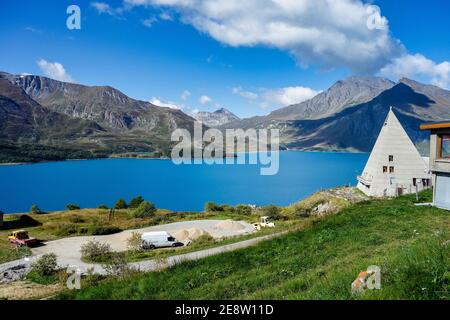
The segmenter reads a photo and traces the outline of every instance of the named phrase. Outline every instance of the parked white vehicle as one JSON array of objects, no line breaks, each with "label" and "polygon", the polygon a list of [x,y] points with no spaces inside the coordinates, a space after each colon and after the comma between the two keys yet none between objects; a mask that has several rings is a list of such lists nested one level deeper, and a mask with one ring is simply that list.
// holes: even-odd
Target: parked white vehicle
[{"label": "parked white vehicle", "polygon": [[275,224],[274,223],[269,221],[269,217],[267,216],[263,216],[262,218],[261,216],[260,222],[252,223],[253,226],[255,230],[260,231],[262,227],[263,228],[274,228],[275,226]]},{"label": "parked white vehicle", "polygon": [[158,231],[156,232],[151,232],[143,233],[141,237],[142,241],[140,246],[144,249],[152,249],[166,247],[174,247],[183,246],[183,243],[179,242],[175,238],[165,231]]}]

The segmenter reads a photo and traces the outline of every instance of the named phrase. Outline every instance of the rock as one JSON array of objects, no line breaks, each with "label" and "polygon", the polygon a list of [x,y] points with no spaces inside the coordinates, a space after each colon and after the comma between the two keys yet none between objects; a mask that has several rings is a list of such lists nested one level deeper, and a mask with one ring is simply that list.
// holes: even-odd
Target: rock
[{"label": "rock", "polygon": [[30,270],[30,266],[28,266],[24,264],[21,264],[1,270],[0,271],[0,284],[9,283],[20,280],[23,280]]}]

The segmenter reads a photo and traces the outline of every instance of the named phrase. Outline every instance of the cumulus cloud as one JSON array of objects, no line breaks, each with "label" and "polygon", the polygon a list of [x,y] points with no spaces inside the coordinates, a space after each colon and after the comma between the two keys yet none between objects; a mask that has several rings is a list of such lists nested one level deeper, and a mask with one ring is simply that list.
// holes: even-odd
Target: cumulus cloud
[{"label": "cumulus cloud", "polygon": [[185,101],[190,97],[191,93],[190,91],[186,90],[184,90],[181,94],[181,99]]},{"label": "cumulus cloud", "polygon": [[44,59],[41,59],[37,61],[38,66],[44,74],[46,76],[53,79],[66,82],[74,82],[73,78],[67,73],[64,67],[61,63],[55,62],[49,62]]},{"label": "cumulus cloud", "polygon": [[142,21],[142,24],[147,27],[149,28],[153,26],[153,24],[157,22],[157,19],[154,17],[150,17]]},{"label": "cumulus cloud", "polygon": [[445,61],[439,64],[431,60],[420,54],[410,55],[412,54],[406,54],[398,58],[394,59],[392,63],[381,69],[380,74],[383,76],[391,78],[395,80],[404,77],[410,78],[421,77],[429,81],[433,84],[443,88],[450,89],[450,62]]},{"label": "cumulus cloud", "polygon": [[251,100],[255,100],[259,97],[257,93],[249,91],[245,91],[240,87],[233,87],[232,90],[233,94],[237,94],[246,99]]},{"label": "cumulus cloud", "polygon": [[114,9],[108,4],[103,2],[92,2],[91,5],[93,7],[97,10],[98,13],[103,14],[114,15],[115,13]]},{"label": "cumulus cloud", "polygon": [[243,90],[242,87],[236,87],[232,88],[232,93],[239,95],[250,103],[255,103],[259,105],[262,109],[266,109],[276,107],[282,107],[303,102],[312,98],[321,92],[310,88],[299,86],[295,87],[289,87],[274,89],[259,89],[259,93],[248,91]]},{"label": "cumulus cloud", "polygon": [[[343,0],[337,1],[321,0],[160,0],[125,0],[126,5],[141,5],[169,9],[177,12],[183,22],[189,24],[220,42],[234,47],[263,45],[284,50],[295,56],[299,64],[304,65],[317,63],[325,67],[347,67],[357,73],[369,73],[376,72],[393,58],[405,52],[400,42],[390,36],[388,20],[370,5],[358,0]],[[371,28],[370,21],[379,22],[376,28]]]},{"label": "cumulus cloud", "polygon": [[155,97],[154,97],[149,100],[149,102],[152,104],[161,107],[165,107],[173,109],[181,110],[185,107],[184,106],[171,101],[164,101],[159,98]]},{"label": "cumulus cloud", "polygon": [[266,104],[274,104],[278,106],[286,106],[303,102],[312,98],[317,95],[321,91],[316,91],[310,88],[298,86],[299,87],[289,87],[273,90],[269,90],[264,93],[264,99]]},{"label": "cumulus cloud", "polygon": [[212,102],[212,99],[208,96],[204,95],[199,98],[199,102],[203,105],[206,105]]}]

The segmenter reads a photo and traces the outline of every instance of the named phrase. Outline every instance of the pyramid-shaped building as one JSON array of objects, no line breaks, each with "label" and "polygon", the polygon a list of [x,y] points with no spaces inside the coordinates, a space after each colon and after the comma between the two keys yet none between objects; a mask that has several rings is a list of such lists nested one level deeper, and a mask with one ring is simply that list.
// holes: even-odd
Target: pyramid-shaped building
[{"label": "pyramid-shaped building", "polygon": [[420,191],[430,186],[431,177],[427,164],[421,156],[413,143],[402,126],[391,108],[386,119],[365,167],[362,175],[358,177],[358,188],[367,195],[375,197],[391,197]]}]

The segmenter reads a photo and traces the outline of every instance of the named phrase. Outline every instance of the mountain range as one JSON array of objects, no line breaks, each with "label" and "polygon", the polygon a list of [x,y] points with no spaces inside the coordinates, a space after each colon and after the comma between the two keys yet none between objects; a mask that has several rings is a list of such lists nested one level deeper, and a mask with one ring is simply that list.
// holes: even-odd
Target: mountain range
[{"label": "mountain range", "polygon": [[238,121],[241,119],[228,110],[224,108],[219,109],[213,112],[208,112],[204,111],[196,112],[193,116],[197,121],[201,121],[202,122],[206,125],[210,127],[215,127],[220,126],[234,121]]},{"label": "mountain range", "polygon": [[337,151],[366,152],[371,150],[390,107],[392,107],[411,138],[423,153],[427,152],[428,133],[419,130],[419,124],[424,122],[443,121],[450,119],[450,91],[431,85],[427,85],[408,79],[402,79],[397,83],[378,77],[352,77],[339,81],[310,100],[276,110],[266,116],[240,119],[225,108],[212,112],[198,112],[191,117],[180,110],[156,106],[148,102],[132,99],[118,90],[108,86],[89,86],[63,82],[39,76],[29,75],[20,76],[0,71],[0,161],[34,161],[76,157],[86,158],[128,153],[150,153],[157,157],[170,155],[170,138],[172,131],[178,128],[184,128],[192,132],[195,120],[201,120],[205,127],[216,127],[223,130],[230,128],[255,128],[280,129],[282,147],[288,149],[319,151]]},{"label": "mountain range", "polygon": [[277,110],[266,116],[249,118],[225,124],[222,128],[276,128],[280,130],[281,142],[286,149],[317,151],[336,151],[369,152],[372,148],[389,110],[392,107],[408,134],[424,155],[428,152],[428,143],[429,133],[419,130],[419,125],[424,122],[444,121],[450,119],[450,91],[431,85],[425,85],[409,79],[402,79],[397,83],[377,77],[351,77],[345,80],[339,81],[327,90],[305,102]]}]

